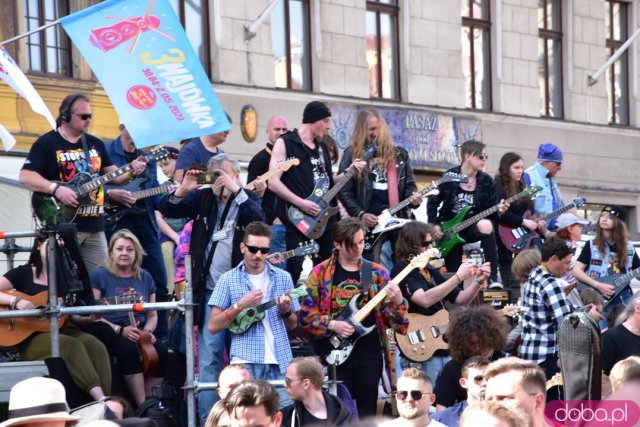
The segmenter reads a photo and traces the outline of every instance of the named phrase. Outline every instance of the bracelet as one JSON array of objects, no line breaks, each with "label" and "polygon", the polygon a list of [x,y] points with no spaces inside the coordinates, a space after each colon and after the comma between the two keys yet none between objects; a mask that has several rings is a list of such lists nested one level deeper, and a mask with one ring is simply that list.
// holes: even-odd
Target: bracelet
[{"label": "bracelet", "polygon": [[457,271],[454,275],[457,280],[458,280],[458,284],[462,283],[464,281],[458,276]]},{"label": "bracelet", "polygon": [[137,177],[131,172],[128,172],[128,175],[127,175],[129,179],[129,180],[133,180]]},{"label": "bracelet", "polygon": [[597,289],[599,282],[596,281],[594,285],[593,286],[594,289]]},{"label": "bracelet", "polygon": [[280,318],[284,319],[288,318],[292,315],[292,311],[290,310],[284,313],[280,313]]},{"label": "bracelet", "polygon": [[122,335],[124,328],[125,327],[119,326],[118,327],[117,332],[116,332],[118,336],[122,336]]},{"label": "bracelet", "polygon": [[22,300],[22,298],[18,296],[14,296],[12,299],[10,307],[12,311],[17,309],[17,305],[20,300]]},{"label": "bracelet", "polygon": [[482,289],[482,288],[484,284],[485,283],[481,283],[477,280],[477,276],[475,279],[474,277],[474,282],[473,282],[477,287],[478,289]]},{"label": "bracelet", "polygon": [[58,190],[60,186],[60,184],[56,182],[53,182],[50,186],[50,191],[53,197],[54,196],[55,198],[56,193]]},{"label": "bracelet", "polygon": [[331,320],[329,323],[329,329],[331,330],[335,330],[335,326],[336,322],[335,320]]}]

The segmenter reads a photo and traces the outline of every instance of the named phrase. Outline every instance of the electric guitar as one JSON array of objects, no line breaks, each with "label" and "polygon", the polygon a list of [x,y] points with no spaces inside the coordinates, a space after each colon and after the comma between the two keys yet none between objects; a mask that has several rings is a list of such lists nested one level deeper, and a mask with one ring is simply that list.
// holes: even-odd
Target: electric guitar
[{"label": "electric guitar", "polygon": [[[448,350],[448,343],[445,335],[448,331],[449,325],[449,312],[445,309],[441,309],[431,316],[427,316],[415,313],[409,313],[409,326],[406,335],[396,333],[395,337],[397,345],[404,357],[414,362],[423,362],[432,357],[436,350]],[[508,305],[498,311],[507,316],[512,316],[529,310],[525,307],[514,305]]]},{"label": "electric guitar", "polygon": [[[405,225],[410,219],[397,218],[393,217],[412,202],[410,196],[392,208],[385,209],[378,217],[378,221],[375,227],[366,234],[365,239],[365,245],[364,250],[370,250],[377,242],[383,233],[399,228]],[[441,178],[435,181],[430,185],[417,192],[423,197],[428,197],[439,193],[438,186],[441,184],[450,182],[463,183],[467,183],[469,178],[465,175],[449,172],[444,174]]]},{"label": "electric guitar", "polygon": [[[276,299],[275,299],[262,303],[257,306],[243,309],[236,317],[229,327],[228,329],[235,334],[240,334],[245,332],[252,325],[263,320],[265,316],[265,312],[276,305]],[[300,285],[290,291],[288,295],[290,296],[292,300],[307,295],[308,291],[306,285]]]},{"label": "electric guitar", "polygon": [[[105,209],[105,221],[107,228],[113,225],[123,217],[129,214],[141,214],[147,211],[145,209],[135,206],[127,207],[112,200],[107,200],[104,205]],[[176,186],[173,184],[166,184],[160,186],[144,190],[132,191],[131,196],[137,200],[138,200],[172,191]],[[118,189],[117,186],[107,186],[111,189]],[[125,185],[119,188],[122,189],[127,189]],[[147,181],[147,179],[143,179],[143,181]],[[131,182],[134,183],[137,179]]]},{"label": "electric guitar", "polygon": [[297,248],[292,250],[272,254],[267,257],[268,262],[270,258],[279,254],[284,260],[297,256],[304,256],[316,254],[320,251],[319,244],[313,241],[311,241],[301,245]]},{"label": "electric guitar", "polygon": [[609,276],[596,278],[597,282],[615,286],[614,294],[606,301],[603,307],[603,310],[607,308],[627,287],[630,283],[633,278],[640,275],[640,268],[637,268],[626,273],[617,274]]},{"label": "electric guitar", "polygon": [[[436,243],[436,247],[441,250],[443,257],[446,257],[455,246],[466,243],[464,239],[460,237],[458,233],[472,225],[498,211],[500,205],[498,204],[463,221],[464,218],[474,206],[468,206],[463,209],[453,218],[440,224],[440,226],[444,235],[441,240]],[[542,190],[542,187],[536,186],[532,186],[519,193],[505,200],[506,203],[511,203],[524,197],[529,197]]]},{"label": "electric guitar", "polygon": [[[41,332],[50,332],[51,325],[49,317],[43,315],[39,317],[0,317],[0,347],[8,347],[18,345],[36,333]],[[13,289],[2,292],[10,295],[19,297],[30,302],[37,308],[42,308],[47,306],[49,302],[49,298],[48,291],[42,291],[35,295],[28,295]],[[121,296],[96,299],[96,304],[123,304],[136,302],[138,297],[134,294],[126,294]],[[62,328],[66,324],[67,316],[60,316],[59,321],[59,327]],[[6,306],[0,306],[0,311],[6,311],[10,308]]]},{"label": "electric guitar", "polygon": [[[499,224],[498,229],[498,233],[505,247],[513,253],[518,253],[530,247],[532,241],[541,235],[535,230],[529,230],[522,226],[516,227],[504,224]],[[544,221],[547,225],[549,221],[574,208],[582,208],[587,201],[583,198],[575,198],[572,203],[565,206],[539,218],[534,221]],[[526,219],[530,219],[533,214],[529,210],[522,216]]]},{"label": "electric guitar", "polygon": [[[258,177],[258,179],[267,180],[278,171],[287,171],[293,166],[298,166],[300,162],[299,158],[292,157],[276,163],[274,167]],[[220,175],[219,171],[210,172],[204,171],[197,175],[196,179],[199,184],[213,184]],[[254,190],[255,188],[255,180],[242,187],[245,189]]]},{"label": "electric guitar", "polygon": [[[352,165],[343,172],[342,178],[329,190],[325,192],[324,188],[328,187],[327,178],[323,178],[317,182],[311,195],[305,199],[320,205],[320,211],[316,216],[312,216],[305,213],[293,205],[288,210],[288,217],[295,227],[307,237],[313,239],[317,239],[322,236],[326,227],[328,220],[339,211],[339,208],[331,206],[330,202],[356,173],[356,168]],[[371,144],[364,152],[361,160],[367,161],[375,155],[377,148],[375,144]]]},{"label": "electric guitar", "polygon": [[[124,174],[131,172],[133,168],[131,164],[127,164],[113,171],[94,179],[91,174],[84,172],[76,173],[69,182],[52,181],[62,186],[72,189],[76,193],[78,202],[78,207],[73,207],[65,205],[50,194],[38,192],[33,192],[31,200],[32,208],[37,218],[42,221],[52,218],[59,222],[72,222],[81,209],[87,206],[95,205],[98,201],[98,195],[100,187]],[[164,147],[160,147],[152,152],[148,155],[142,156],[141,160],[146,161],[163,159],[169,156],[169,152]]]},{"label": "electric guitar", "polygon": [[[363,293],[358,293],[351,298],[348,304],[339,316],[333,319],[337,321],[345,321],[352,325],[355,329],[353,334],[347,338],[343,338],[334,333],[329,338],[317,340],[315,347],[318,354],[329,364],[341,365],[347,361],[359,339],[369,334],[376,328],[375,324],[366,328],[362,323],[369,315],[374,308],[387,296],[386,291],[387,287],[385,286],[359,310],[358,307],[358,301]],[[395,283],[400,283],[414,268],[424,268],[430,259],[435,257],[439,257],[439,250],[432,248],[414,257],[408,265],[397,275],[391,280]]]}]

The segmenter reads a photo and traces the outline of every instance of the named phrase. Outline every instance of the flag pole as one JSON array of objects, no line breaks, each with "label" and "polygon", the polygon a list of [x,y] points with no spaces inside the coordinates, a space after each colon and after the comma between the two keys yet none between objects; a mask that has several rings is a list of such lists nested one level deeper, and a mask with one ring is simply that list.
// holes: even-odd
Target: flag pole
[{"label": "flag pole", "polygon": [[24,37],[26,37],[37,32],[39,32],[56,25],[60,23],[61,19],[59,19],[45,25],[39,27],[35,29],[21,34],[9,39],[0,42],[0,47],[18,40]]}]

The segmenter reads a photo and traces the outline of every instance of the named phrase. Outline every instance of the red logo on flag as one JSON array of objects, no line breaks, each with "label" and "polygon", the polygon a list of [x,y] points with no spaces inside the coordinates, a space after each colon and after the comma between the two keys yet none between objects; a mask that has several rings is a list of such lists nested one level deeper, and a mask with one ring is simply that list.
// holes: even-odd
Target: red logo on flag
[{"label": "red logo on flag", "polygon": [[137,85],[130,88],[127,92],[127,101],[134,107],[138,109],[145,110],[152,108],[156,104],[157,100],[156,95],[152,89],[146,86],[142,85]]}]

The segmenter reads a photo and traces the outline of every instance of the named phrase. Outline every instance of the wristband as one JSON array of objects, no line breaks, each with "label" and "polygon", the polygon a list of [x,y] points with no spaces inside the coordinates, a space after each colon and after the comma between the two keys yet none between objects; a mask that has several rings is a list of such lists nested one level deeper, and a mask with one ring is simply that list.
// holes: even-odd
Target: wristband
[{"label": "wristband", "polygon": [[123,330],[124,328],[121,326],[117,326],[116,330],[116,334],[119,336],[122,336]]},{"label": "wristband", "polygon": [[329,323],[329,329],[331,330],[335,330],[335,326],[336,322],[335,320],[331,320]]},{"label": "wristband", "polygon": [[292,315],[292,311],[290,310],[284,313],[280,313],[280,318],[284,319],[288,318]]},{"label": "wristband", "polygon": [[481,283],[477,280],[477,276],[475,279],[474,277],[474,282],[472,282],[476,285],[478,289],[482,289],[483,285],[483,283]]}]

